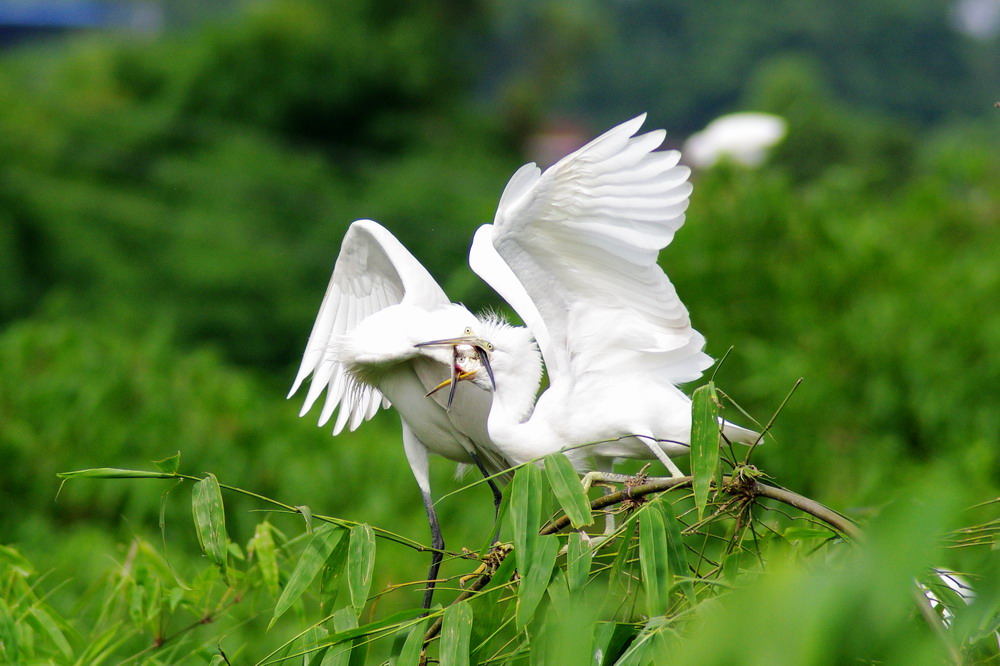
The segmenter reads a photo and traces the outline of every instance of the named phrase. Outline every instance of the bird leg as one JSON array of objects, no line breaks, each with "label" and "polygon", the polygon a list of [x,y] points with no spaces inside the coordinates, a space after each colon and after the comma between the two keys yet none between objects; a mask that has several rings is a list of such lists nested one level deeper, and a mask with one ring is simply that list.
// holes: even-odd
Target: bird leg
[{"label": "bird leg", "polygon": [[617,483],[624,483],[634,477],[629,475],[603,471],[592,471],[585,474],[581,480],[585,493],[588,492],[593,485],[601,485]]},{"label": "bird leg", "polygon": [[[500,507],[502,502],[502,493],[497,486],[488,471],[483,464],[478,456],[474,451],[470,451],[470,455],[476,465],[486,480],[493,494],[495,510],[495,521],[498,520]],[[499,524],[492,537],[491,544],[496,544],[499,536]]]},{"label": "bird leg", "polygon": [[422,497],[431,531],[433,548],[431,564],[427,576],[427,584],[423,597],[422,608],[426,611],[430,608],[440,566],[443,559],[443,550],[445,545],[431,497],[429,493],[421,492]]},{"label": "bird leg", "polygon": [[669,471],[672,478],[679,478],[685,476],[668,455],[659,447],[656,439],[651,436],[645,436],[637,435],[647,446],[655,456],[666,468]]},{"label": "bird leg", "polygon": [[[605,488],[603,494],[608,495],[616,489],[612,484],[624,484],[623,492],[628,498],[630,489],[651,479],[644,473],[650,464],[646,464],[637,474],[633,475],[620,474],[607,471],[590,471],[582,477],[582,484],[586,494],[595,483]],[[609,537],[615,531],[615,521],[614,512],[608,510],[605,514],[606,525],[602,540]],[[623,506],[627,508],[629,499],[625,499]]]}]

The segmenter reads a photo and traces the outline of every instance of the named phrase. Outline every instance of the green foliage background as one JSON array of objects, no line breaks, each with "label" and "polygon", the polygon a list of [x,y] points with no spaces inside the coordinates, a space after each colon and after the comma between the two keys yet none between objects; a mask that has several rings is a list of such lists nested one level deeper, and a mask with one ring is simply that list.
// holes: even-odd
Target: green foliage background
[{"label": "green foliage background", "polygon": [[[898,554],[923,543],[907,571],[934,564],[992,572],[981,557],[938,550],[933,535],[962,524],[961,507],[1000,494],[1000,308],[1000,113],[991,106],[997,93],[998,40],[973,44],[946,30],[938,3],[877,3],[846,31],[844,9],[816,15],[799,2],[785,12],[742,4],[740,12],[684,3],[531,3],[277,2],[147,41],[95,34],[6,52],[0,60],[0,501],[2,632],[15,625],[40,658],[79,660],[98,635],[132,628],[103,657],[114,664],[205,615],[226,591],[198,548],[185,486],[160,499],[172,482],[77,479],[61,488],[56,472],[92,467],[152,468],[151,462],[181,453],[181,469],[331,515],[427,542],[423,510],[400,449],[396,416],[384,413],[356,432],[333,439],[283,399],[346,227],[354,218],[371,217],[387,225],[457,299],[478,308],[497,304],[464,263],[474,227],[489,219],[505,180],[522,161],[527,138],[550,115],[573,113],[593,134],[644,109],[677,140],[719,112],[748,107],[781,113],[790,133],[766,167],[752,172],[727,165],[697,175],[687,224],[661,259],[717,358],[733,347],[716,380],[752,417],[766,423],[799,377],[804,379],[753,461],[777,481],[863,520],[916,497],[940,498],[942,514],[920,527],[929,504],[913,509],[875,552],[843,565],[864,590]],[[770,584],[742,589],[681,646],[686,661],[726,661],[737,643],[757,659],[822,662],[822,646],[868,598],[836,596],[823,574],[790,563],[776,563]],[[146,653],[137,660],[218,659],[217,644],[257,660],[306,624],[301,607],[264,633],[278,590],[266,585],[195,631],[184,652]],[[449,548],[483,547],[492,512],[485,490],[476,486],[439,502]],[[756,603],[825,628],[785,653],[741,623]],[[373,592],[423,576],[423,556],[380,540]],[[259,501],[226,495],[229,538],[245,549],[260,529]],[[270,514],[285,576],[303,539],[301,518]],[[185,581],[167,604],[179,613],[156,615],[149,591],[175,575]],[[896,647],[859,640],[851,659],[902,658]],[[416,606],[416,587],[385,596],[374,616]],[[463,486],[439,460],[432,471],[438,497]],[[792,602],[780,592],[805,586],[833,600]],[[445,574],[468,573],[467,561],[448,560]],[[67,636],[63,650],[37,608]],[[995,583],[979,581],[985,600],[1000,595]],[[895,607],[885,617],[903,627],[905,612]],[[528,46],[544,38],[553,48],[535,53]],[[878,42],[887,25],[899,38]]]}]

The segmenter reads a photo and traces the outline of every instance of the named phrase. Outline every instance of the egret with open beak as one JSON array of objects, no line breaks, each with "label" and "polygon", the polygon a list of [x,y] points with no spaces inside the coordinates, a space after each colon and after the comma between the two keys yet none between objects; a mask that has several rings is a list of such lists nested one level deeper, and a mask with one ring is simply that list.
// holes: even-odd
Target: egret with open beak
[{"label": "egret with open beak", "polygon": [[473,379],[481,369],[485,369],[489,377],[492,388],[496,390],[496,384],[489,358],[493,345],[488,341],[473,334],[471,328],[466,328],[464,335],[454,338],[429,341],[415,344],[419,348],[445,346],[450,346],[453,350],[453,360],[450,377],[439,384],[427,393],[425,397],[429,397],[443,388],[450,386],[449,397],[447,403],[448,410],[452,405],[457,385],[460,381]]}]

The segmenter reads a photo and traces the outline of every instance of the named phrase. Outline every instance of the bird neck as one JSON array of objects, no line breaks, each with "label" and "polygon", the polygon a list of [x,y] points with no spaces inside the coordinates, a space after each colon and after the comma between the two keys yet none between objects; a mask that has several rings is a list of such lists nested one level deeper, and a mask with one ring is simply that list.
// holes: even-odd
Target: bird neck
[{"label": "bird neck", "polygon": [[507,458],[516,464],[524,463],[540,455],[537,442],[541,436],[539,419],[533,418],[537,387],[537,383],[511,381],[512,377],[507,377],[507,382],[498,377],[496,390],[493,395],[493,401],[488,420],[488,430],[491,439]]}]

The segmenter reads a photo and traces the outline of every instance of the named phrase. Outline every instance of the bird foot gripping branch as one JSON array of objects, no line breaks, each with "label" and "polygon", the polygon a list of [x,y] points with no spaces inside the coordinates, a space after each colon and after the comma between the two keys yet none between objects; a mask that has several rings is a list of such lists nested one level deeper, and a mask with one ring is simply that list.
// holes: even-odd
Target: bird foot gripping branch
[{"label": "bird foot gripping branch", "polygon": [[650,478],[646,471],[650,467],[650,463],[646,463],[634,476],[624,480],[623,485],[622,493],[625,499],[622,502],[622,507],[626,513],[633,511],[641,506],[648,501],[645,497],[632,495],[632,489],[645,484]]},{"label": "bird foot gripping branch", "polygon": [[[471,573],[459,578],[460,586],[464,588],[468,582],[482,576],[492,576],[497,570],[507,556],[513,549],[512,544],[498,542],[482,557],[480,566]],[[479,559],[475,553],[462,549],[470,559]]]},{"label": "bird foot gripping branch", "polygon": [[757,485],[758,481],[770,478],[767,474],[756,467],[748,464],[739,465],[732,471],[730,483],[726,485],[725,490],[731,494],[743,496],[751,498],[759,494]]}]

